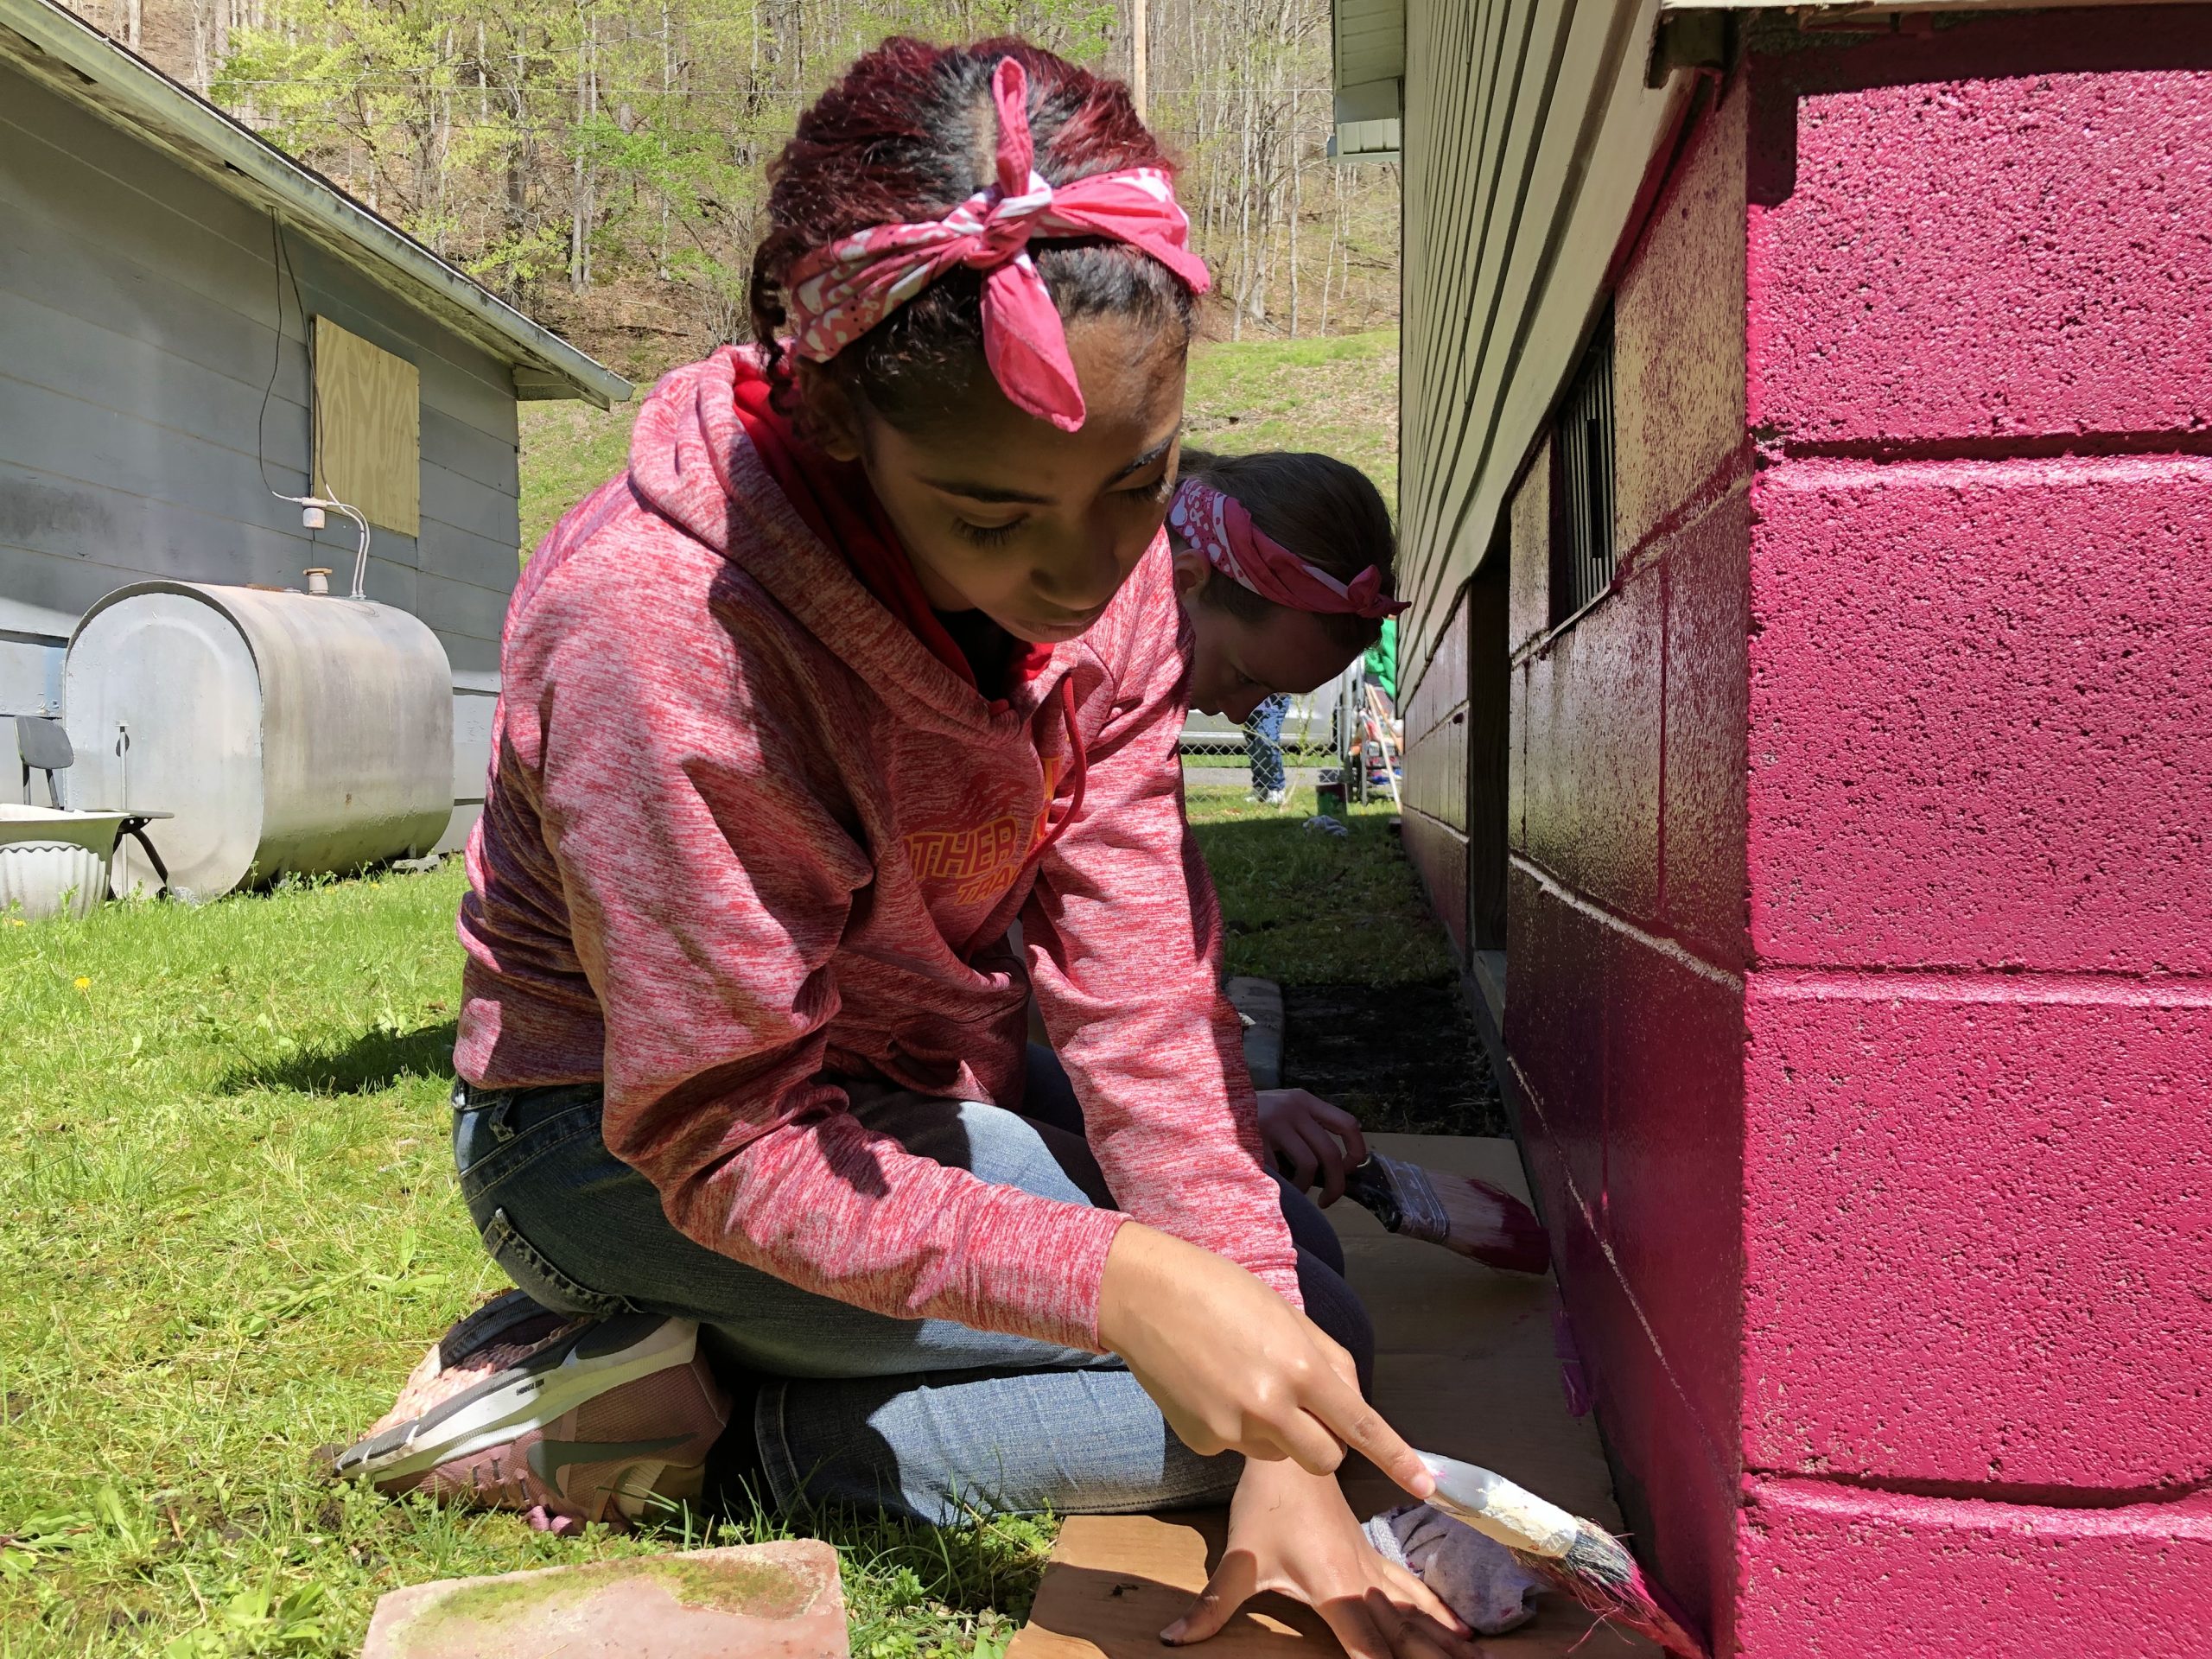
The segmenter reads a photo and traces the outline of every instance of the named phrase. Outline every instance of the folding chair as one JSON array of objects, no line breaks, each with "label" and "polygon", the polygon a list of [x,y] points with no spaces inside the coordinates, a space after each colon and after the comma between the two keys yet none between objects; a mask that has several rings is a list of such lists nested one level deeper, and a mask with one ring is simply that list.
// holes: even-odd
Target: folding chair
[{"label": "folding chair", "polygon": [[[17,745],[22,760],[22,787],[28,800],[33,771],[43,772],[51,804],[57,810],[71,810],[60,787],[60,774],[73,767],[75,753],[62,721],[50,717],[17,715],[15,720]],[[169,878],[163,861],[145,832],[149,823],[170,819],[175,814],[166,811],[123,810],[118,837],[128,836],[137,842],[157,875],[156,896],[168,892]],[[111,897],[113,879],[111,863],[110,885]]]}]

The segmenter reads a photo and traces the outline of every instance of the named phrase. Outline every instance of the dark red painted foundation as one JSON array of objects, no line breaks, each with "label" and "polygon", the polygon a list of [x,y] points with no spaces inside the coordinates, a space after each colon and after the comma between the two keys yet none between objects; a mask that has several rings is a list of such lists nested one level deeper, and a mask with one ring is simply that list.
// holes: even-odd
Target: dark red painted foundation
[{"label": "dark red painted foundation", "polygon": [[[1923,34],[1808,34],[1786,19],[1748,26],[1739,61],[1688,130],[1614,295],[1619,575],[1611,594],[1561,627],[1549,612],[1550,458],[1534,457],[1515,501],[1503,656],[1482,650],[1478,594],[1445,641],[1471,676],[1510,675],[1503,871],[1510,1081],[1637,1547],[1725,1653],[1765,1659],[2212,1655],[2212,7],[1922,19]],[[1409,842],[1466,944],[1483,851],[1409,817]],[[1415,751],[1409,805],[1459,789],[1440,742]]]}]

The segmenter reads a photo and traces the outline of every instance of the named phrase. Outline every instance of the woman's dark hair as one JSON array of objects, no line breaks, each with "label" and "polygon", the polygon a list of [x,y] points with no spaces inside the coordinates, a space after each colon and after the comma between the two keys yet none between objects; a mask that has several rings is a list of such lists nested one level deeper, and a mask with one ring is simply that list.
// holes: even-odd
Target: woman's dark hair
[{"label": "woman's dark hair", "polygon": [[[1229,457],[1187,448],[1182,451],[1180,475],[1202,481],[1243,504],[1260,532],[1332,576],[1347,582],[1371,566],[1382,572],[1383,592],[1395,593],[1395,536],[1388,507],[1374,483],[1359,469],[1329,455],[1283,450]],[[1276,605],[1214,569],[1198,597],[1247,623],[1262,622]],[[1318,618],[1331,639],[1341,647],[1363,650],[1379,638],[1380,622],[1346,613],[1320,613]]]},{"label": "woman's dark hair", "polygon": [[[998,63],[1012,56],[1026,69],[1036,170],[1055,186],[1108,171],[1140,167],[1173,169],[1121,83],[1097,77],[1015,38],[949,48],[896,37],[861,58],[799,119],[794,137],[769,168],[768,233],[756,251],[749,292],[753,327],[771,377],[788,387],[791,365],[777,342],[786,327],[784,276],[800,257],[838,238],[880,224],[934,220],[995,181],[997,122],[990,85]],[[963,268],[949,272],[836,356],[828,365],[881,415],[900,426],[957,407],[982,367],[980,272]],[[1064,320],[1112,313],[1189,334],[1194,299],[1179,278],[1137,248],[1109,239],[1033,241],[1028,249]]]}]

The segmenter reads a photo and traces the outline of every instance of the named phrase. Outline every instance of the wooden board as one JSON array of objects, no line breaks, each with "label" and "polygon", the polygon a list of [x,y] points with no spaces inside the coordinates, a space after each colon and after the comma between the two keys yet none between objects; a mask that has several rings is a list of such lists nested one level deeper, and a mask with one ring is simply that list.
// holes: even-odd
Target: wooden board
[{"label": "wooden board", "polygon": [[[1346,1248],[1348,1274],[1373,1316],[1378,1343],[1376,1403],[1417,1446],[1491,1466],[1564,1506],[1616,1529],[1620,1522],[1593,1424],[1567,1414],[1553,1345],[1551,1281],[1492,1273],[1436,1247],[1396,1238],[1348,1201],[1329,1212]],[[1189,1515],[1073,1517],[1065,1524],[1027,1624],[1010,1648],[1008,1659],[1157,1659],[1160,1633],[1203,1585],[1222,1548],[1224,1516],[1211,1511]],[[1588,1617],[1558,1595],[1546,1595],[1538,1620],[1517,1631],[1484,1639],[1484,1650],[1503,1659],[1653,1659],[1656,1647],[1611,1629],[1591,1630]],[[1209,1659],[1329,1659],[1342,1651],[1313,1613],[1277,1597],[1255,1600],[1200,1652]],[[1517,1154],[1510,1140],[1380,1135],[1370,1140],[1377,1149],[1440,1169],[1473,1175],[1525,1195]],[[1356,1511],[1364,1516],[1404,1498],[1364,1465],[1344,1478]]]},{"label": "wooden board", "polygon": [[411,537],[420,531],[420,374],[416,365],[317,315],[315,321],[315,494],[353,505],[373,523]]}]

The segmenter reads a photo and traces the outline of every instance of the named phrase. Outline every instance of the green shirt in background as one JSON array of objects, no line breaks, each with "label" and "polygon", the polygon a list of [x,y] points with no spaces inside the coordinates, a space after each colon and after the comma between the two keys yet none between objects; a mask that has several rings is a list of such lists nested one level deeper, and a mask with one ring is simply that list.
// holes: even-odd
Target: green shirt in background
[{"label": "green shirt in background", "polygon": [[1395,704],[1396,697],[1395,673],[1396,654],[1396,625],[1395,617],[1382,620],[1379,639],[1365,652],[1364,664],[1367,673],[1381,686]]}]

